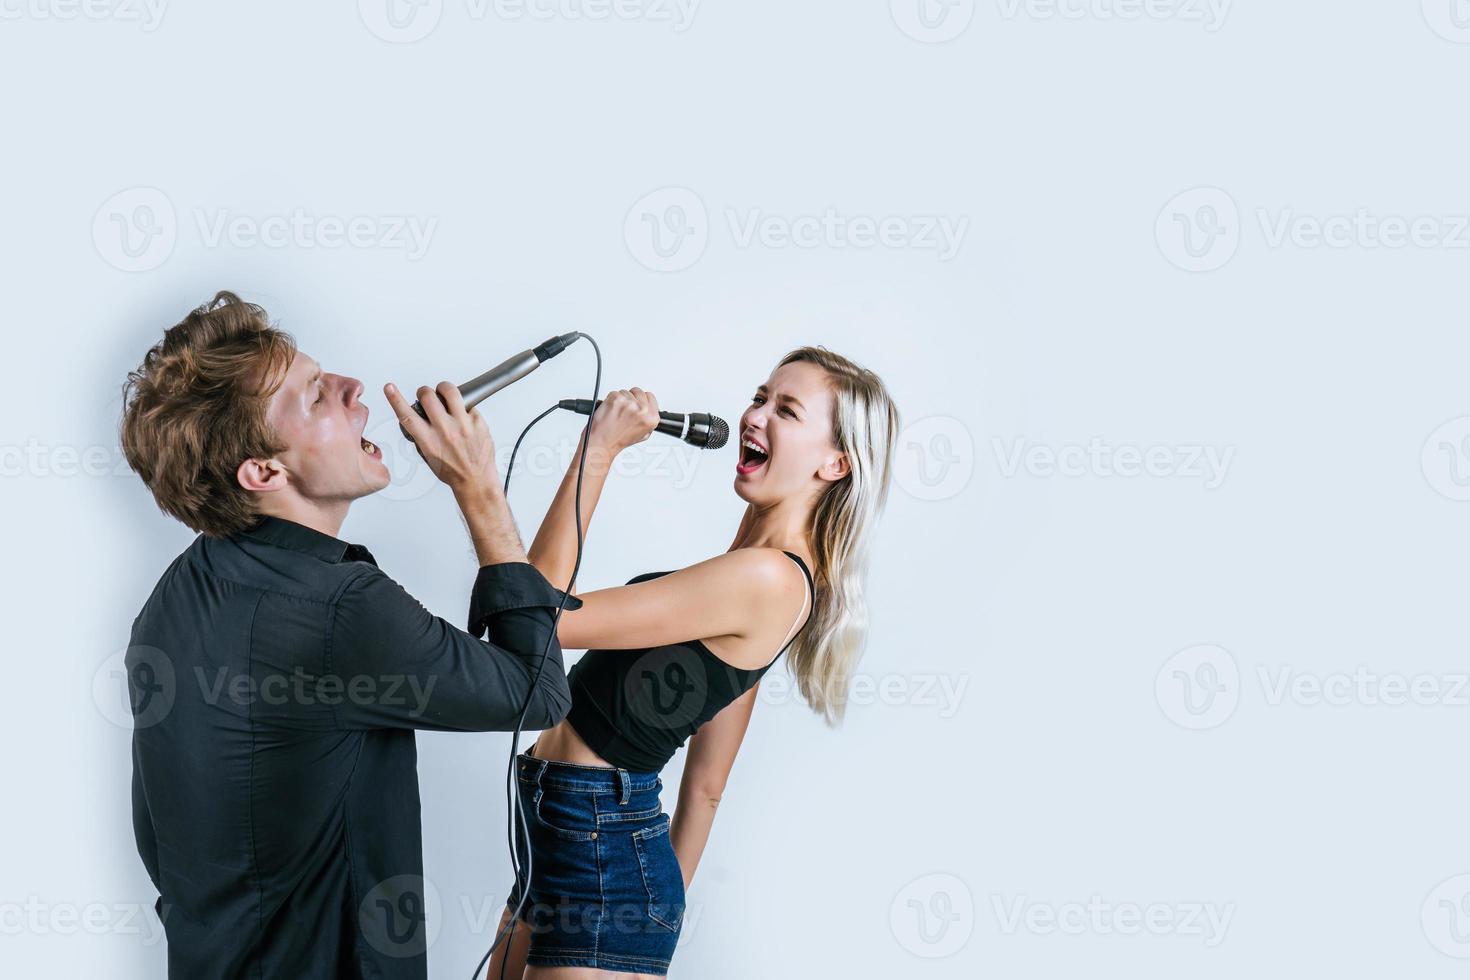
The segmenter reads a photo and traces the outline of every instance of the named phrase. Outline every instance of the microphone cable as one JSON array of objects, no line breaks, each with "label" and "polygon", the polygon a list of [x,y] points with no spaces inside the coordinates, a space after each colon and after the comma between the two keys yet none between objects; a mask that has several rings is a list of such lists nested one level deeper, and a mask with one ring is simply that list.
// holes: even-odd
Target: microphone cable
[{"label": "microphone cable", "polygon": [[[521,730],[532,698],[548,658],[551,645],[557,641],[559,622],[568,597],[573,591],[583,558],[584,536],[581,514],[581,496],[585,464],[595,412],[589,419],[581,439],[574,502],[574,514],[576,530],[576,553],[573,570],[553,617],[552,628],[530,684],[513,732],[507,775],[508,841],[512,867],[515,874],[520,898],[507,923],[499,928],[491,945],[473,971],[471,980],[475,980],[503,941],[507,952],[501,963],[501,980],[504,980],[511,942],[519,917],[529,898],[533,861],[529,832],[521,805],[516,768]],[[529,422],[517,438],[507,465],[503,492],[508,493],[515,458],[522,442],[533,426],[560,407],[555,404]],[[590,335],[578,332],[578,338],[587,340],[594,348],[596,363],[592,401],[596,403],[600,391],[602,364],[600,348]],[[517,844],[522,837],[526,842],[526,857],[523,888]]]}]

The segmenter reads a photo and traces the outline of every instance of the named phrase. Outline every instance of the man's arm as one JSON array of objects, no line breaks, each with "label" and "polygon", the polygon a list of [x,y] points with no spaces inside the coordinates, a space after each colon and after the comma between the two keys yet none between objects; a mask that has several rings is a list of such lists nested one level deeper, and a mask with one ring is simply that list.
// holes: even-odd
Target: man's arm
[{"label": "man's arm", "polygon": [[[390,405],[434,474],[450,487],[465,519],[480,565],[473,588],[466,632],[432,613],[374,565],[347,584],[334,607],[325,671],[342,679],[344,693],[334,713],[343,728],[389,727],[472,731],[513,729],[525,704],[527,728],[545,729],[559,722],[571,705],[561,648],[555,637],[555,610],[563,598],[527,560],[499,482],[489,428],[478,411],[466,411],[459,388],[446,381],[417,391],[428,420],[420,418],[393,384],[384,386]],[[578,598],[565,596],[565,609],[580,607]]]},{"label": "man's arm", "polygon": [[[554,612],[562,597],[529,563],[509,561],[481,566],[474,581],[467,632],[433,614],[382,571],[371,565],[345,588],[334,609],[325,673],[340,679],[341,695],[334,711],[339,726],[350,729],[393,728],[470,731],[512,730],[525,704],[527,729],[544,730],[558,723],[571,706],[561,647],[554,634]],[[567,609],[580,605],[579,598],[566,596]]]}]

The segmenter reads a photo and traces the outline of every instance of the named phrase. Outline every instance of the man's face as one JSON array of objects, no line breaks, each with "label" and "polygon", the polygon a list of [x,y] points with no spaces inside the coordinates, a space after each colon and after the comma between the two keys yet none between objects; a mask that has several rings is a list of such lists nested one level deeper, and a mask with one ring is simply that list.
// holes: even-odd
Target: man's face
[{"label": "man's face", "polygon": [[370,412],[359,400],[364,385],[355,378],[324,372],[318,362],[298,350],[280,388],[273,394],[266,416],[278,437],[290,448],[274,458],[289,476],[289,484],[301,497],[314,502],[357,499],[388,486],[392,478],[379,449],[361,438]]}]

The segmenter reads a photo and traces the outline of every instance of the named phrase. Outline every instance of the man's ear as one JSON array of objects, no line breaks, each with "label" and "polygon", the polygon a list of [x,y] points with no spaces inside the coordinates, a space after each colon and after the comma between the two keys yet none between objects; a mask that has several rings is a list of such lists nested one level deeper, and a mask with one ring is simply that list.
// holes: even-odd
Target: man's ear
[{"label": "man's ear", "polygon": [[286,470],[274,459],[250,458],[241,463],[237,470],[237,480],[242,487],[250,491],[267,492],[283,489],[287,484]]},{"label": "man's ear", "polygon": [[846,453],[839,453],[828,460],[818,472],[819,477],[825,480],[834,482],[847,476],[850,471],[850,464]]}]

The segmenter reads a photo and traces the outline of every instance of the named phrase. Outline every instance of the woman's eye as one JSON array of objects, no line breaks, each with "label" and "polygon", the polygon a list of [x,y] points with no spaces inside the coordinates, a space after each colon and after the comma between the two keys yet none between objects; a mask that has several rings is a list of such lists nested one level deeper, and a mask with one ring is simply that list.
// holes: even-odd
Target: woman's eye
[{"label": "woman's eye", "polygon": [[790,417],[795,418],[795,412],[788,407],[784,407],[780,410],[785,413]]}]

